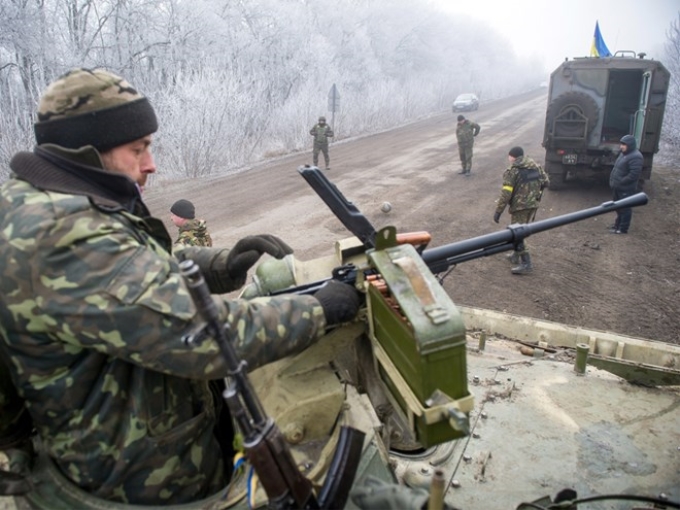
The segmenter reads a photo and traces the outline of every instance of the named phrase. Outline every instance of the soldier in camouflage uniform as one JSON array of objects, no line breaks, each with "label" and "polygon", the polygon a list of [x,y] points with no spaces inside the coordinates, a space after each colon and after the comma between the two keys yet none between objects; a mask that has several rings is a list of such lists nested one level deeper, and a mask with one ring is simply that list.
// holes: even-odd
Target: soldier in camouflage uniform
[{"label": "soldier in camouflage uniform", "polygon": [[192,202],[184,199],[180,199],[173,204],[171,208],[171,220],[175,226],[179,228],[179,234],[177,239],[174,244],[176,245],[212,247],[212,240],[207,228],[205,220],[195,218],[195,208]]},{"label": "soldier in camouflage uniform", "polygon": [[462,168],[459,174],[469,176],[471,172],[471,168],[473,153],[474,138],[479,134],[481,128],[478,124],[467,119],[462,115],[457,116],[457,122],[456,135]]},{"label": "soldier in camouflage uniform", "polygon": [[[511,215],[511,224],[525,224],[533,221],[542,196],[543,189],[549,185],[549,178],[540,165],[525,155],[522,147],[513,147],[509,152],[508,158],[510,162],[510,166],[504,172],[501,192],[493,219],[497,224],[507,205]],[[529,274],[532,270],[532,264],[528,248],[525,243],[521,243],[509,257],[511,262],[519,265],[511,269],[513,274]]]},{"label": "soldier in camouflage uniform", "polygon": [[314,137],[313,154],[313,165],[318,166],[319,151],[323,153],[325,162],[326,170],[330,170],[329,145],[329,138],[334,136],[332,128],[326,124],[326,118],[322,116],[318,118],[318,123],[311,128],[309,133]]},{"label": "soldier in camouflage uniform", "polygon": [[[228,368],[213,338],[208,337],[187,346],[181,338],[203,325],[171,248],[171,239],[161,220],[151,216],[140,194],[148,176],[156,170],[149,145],[158,125],[152,105],[125,80],[106,71],[76,69],[54,81],[41,97],[35,130],[37,145],[33,151],[16,153],[10,164],[12,175],[0,188],[0,361],[6,361],[15,387],[26,403],[45,453],[74,484],[97,497],[137,505],[177,505],[206,497],[224,487],[231,474],[231,420],[210,382],[228,376]],[[302,350],[322,336],[326,326],[353,319],[361,303],[355,288],[335,281],[312,296],[282,296],[244,300],[212,296],[236,348],[251,369]],[[279,258],[293,251],[275,236],[262,235],[243,238],[231,250],[182,246],[182,256],[194,258],[213,293],[222,294],[244,285],[248,271],[264,252]]]}]

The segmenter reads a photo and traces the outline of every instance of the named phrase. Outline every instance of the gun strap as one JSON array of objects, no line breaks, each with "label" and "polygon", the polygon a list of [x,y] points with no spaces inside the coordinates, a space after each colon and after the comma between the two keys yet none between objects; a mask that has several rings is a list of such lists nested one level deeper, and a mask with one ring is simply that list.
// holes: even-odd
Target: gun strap
[{"label": "gun strap", "polygon": [[520,171],[518,180],[520,184],[528,183],[534,181],[538,181],[540,178],[540,172],[537,168],[525,167],[518,167]]}]

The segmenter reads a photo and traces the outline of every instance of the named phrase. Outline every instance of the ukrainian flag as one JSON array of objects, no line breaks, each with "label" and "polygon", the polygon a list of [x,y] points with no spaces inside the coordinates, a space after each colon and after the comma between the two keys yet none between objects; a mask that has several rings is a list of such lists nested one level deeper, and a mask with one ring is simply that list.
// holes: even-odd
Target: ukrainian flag
[{"label": "ukrainian flag", "polygon": [[602,37],[599,26],[599,22],[596,21],[596,24],[593,39],[591,46],[590,57],[610,57],[611,54],[606,45]]}]

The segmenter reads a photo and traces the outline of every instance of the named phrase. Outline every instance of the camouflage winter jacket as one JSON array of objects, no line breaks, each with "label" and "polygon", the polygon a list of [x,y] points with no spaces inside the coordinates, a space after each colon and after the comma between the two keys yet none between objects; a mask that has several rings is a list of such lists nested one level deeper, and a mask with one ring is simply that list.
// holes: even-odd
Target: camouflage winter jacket
[{"label": "camouflage winter jacket", "polygon": [[461,145],[472,146],[474,143],[474,137],[479,133],[481,128],[478,124],[467,119],[457,125],[456,132],[456,136],[458,144]]},{"label": "camouflage winter jacket", "polygon": [[188,221],[179,228],[179,235],[174,245],[195,246],[212,247],[212,240],[210,235],[207,230],[206,220],[194,219]]},{"label": "camouflage winter jacket", "polygon": [[322,124],[317,124],[310,129],[310,133],[314,138],[314,144],[328,144],[328,138],[335,136],[331,128],[328,124],[320,125]]},{"label": "camouflage winter jacket", "polygon": [[502,213],[508,204],[510,214],[520,211],[538,208],[542,191],[549,183],[548,175],[544,171],[541,166],[527,156],[522,156],[515,159],[511,166],[505,170],[503,177],[503,183],[500,196],[498,202],[496,212]]},{"label": "camouflage winter jacket", "polygon": [[[224,469],[219,447],[213,434],[216,402],[209,391],[208,380],[226,377],[228,370],[213,338],[185,346],[181,337],[202,325],[170,247],[172,242],[161,221],[150,216],[135,183],[125,176],[102,171],[98,153],[91,148],[69,154],[54,147],[40,146],[32,153],[18,153],[10,163],[14,174],[0,188],[0,348],[10,361],[13,381],[27,405],[47,453],[71,481],[94,495],[116,501],[140,504],[177,504],[199,499],[216,491],[224,482]],[[230,326],[231,338],[251,369],[305,348],[321,335],[326,321],[317,299],[304,296],[230,300],[213,296],[222,320]],[[219,249],[183,247],[193,254],[227,252]],[[231,289],[242,282],[226,282]]]}]

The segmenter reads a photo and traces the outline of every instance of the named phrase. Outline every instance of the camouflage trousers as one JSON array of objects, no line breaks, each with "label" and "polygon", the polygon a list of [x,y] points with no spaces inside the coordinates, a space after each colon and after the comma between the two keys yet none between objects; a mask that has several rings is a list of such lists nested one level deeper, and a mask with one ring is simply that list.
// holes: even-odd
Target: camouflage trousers
[{"label": "camouflage trousers", "polygon": [[326,167],[329,167],[330,160],[329,157],[329,143],[321,143],[315,142],[313,149],[313,162],[314,166],[318,166],[319,152],[322,152],[324,157]]},{"label": "camouflage trousers", "polygon": [[[530,223],[534,219],[537,209],[528,209],[524,210],[518,211],[511,213],[511,224],[525,224]],[[528,254],[529,250],[525,240],[518,247],[519,249],[515,250],[515,253],[519,255],[524,254]]]},{"label": "camouflage trousers", "polygon": [[459,144],[458,146],[459,150],[459,154],[462,167],[462,170],[466,171],[470,171],[471,169],[473,153],[473,144]]}]

